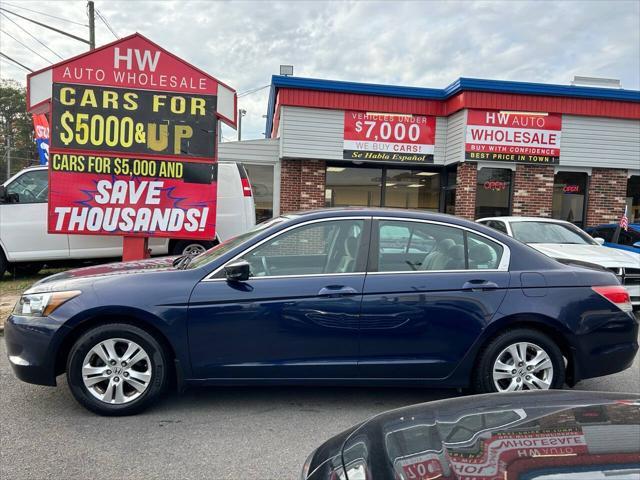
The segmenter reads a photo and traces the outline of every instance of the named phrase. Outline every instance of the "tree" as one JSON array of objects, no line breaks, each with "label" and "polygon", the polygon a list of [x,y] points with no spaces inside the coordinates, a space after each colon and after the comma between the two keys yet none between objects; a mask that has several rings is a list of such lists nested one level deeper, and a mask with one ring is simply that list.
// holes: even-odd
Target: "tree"
[{"label": "tree", "polygon": [[7,148],[9,136],[11,137],[11,172],[14,173],[26,166],[38,163],[36,146],[34,140],[33,128],[31,115],[26,111],[26,89],[15,81],[2,79],[0,84],[0,180],[6,179],[6,170]]}]

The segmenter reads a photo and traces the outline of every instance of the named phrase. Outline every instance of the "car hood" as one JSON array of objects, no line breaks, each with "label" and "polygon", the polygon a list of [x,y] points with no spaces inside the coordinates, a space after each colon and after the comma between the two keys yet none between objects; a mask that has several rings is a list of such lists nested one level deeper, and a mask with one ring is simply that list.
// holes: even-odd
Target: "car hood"
[{"label": "car hood", "polygon": [[640,255],[622,250],[605,247],[598,245],[554,244],[545,244],[540,243],[528,245],[552,258],[570,260],[575,260],[599,265],[608,268],[624,267],[633,268],[640,268]]},{"label": "car hood", "polygon": [[346,478],[350,480],[381,479],[413,479],[424,478],[493,480],[525,477],[533,471],[545,470],[549,473],[565,472],[595,464],[601,469],[625,469],[632,463],[637,467],[640,449],[636,438],[640,429],[640,395],[571,391],[538,391],[469,396],[406,407],[381,414],[330,440],[316,451],[310,470],[317,472],[308,479]]},{"label": "car hood", "polygon": [[52,275],[37,282],[27,291],[31,293],[68,289],[81,284],[92,283],[102,278],[123,275],[140,275],[163,271],[175,270],[172,264],[176,257],[162,257],[145,260],[111,263],[91,266],[69,270]]}]

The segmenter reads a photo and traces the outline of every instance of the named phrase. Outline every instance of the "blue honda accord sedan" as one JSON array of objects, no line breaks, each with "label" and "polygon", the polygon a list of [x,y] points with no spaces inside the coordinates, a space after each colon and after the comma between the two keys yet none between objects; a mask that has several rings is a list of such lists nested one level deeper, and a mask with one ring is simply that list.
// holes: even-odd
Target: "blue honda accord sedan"
[{"label": "blue honda accord sedan", "polygon": [[481,393],[558,388],[582,379],[614,373],[630,367],[637,350],[638,326],[626,291],[611,272],[564,265],[495,230],[452,216],[403,210],[343,209],[314,211],[279,217],[197,256],[111,264],[68,271],[41,280],[24,293],[4,326],[9,361],[20,380],[43,385],[56,385],[56,377],[64,372],[74,397],[89,410],[106,415],[132,414],[150,405],[168,385],[323,384],[470,387]]}]

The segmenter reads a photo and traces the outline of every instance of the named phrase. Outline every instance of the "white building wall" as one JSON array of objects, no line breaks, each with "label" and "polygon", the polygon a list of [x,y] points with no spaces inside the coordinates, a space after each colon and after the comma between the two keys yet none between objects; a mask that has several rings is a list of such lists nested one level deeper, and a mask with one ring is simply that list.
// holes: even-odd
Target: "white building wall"
[{"label": "white building wall", "polygon": [[595,167],[631,169],[640,169],[640,120],[613,119],[609,118],[562,115],[562,132],[560,148],[560,166]]},{"label": "white building wall", "polygon": [[447,118],[447,123],[444,164],[448,165],[452,163],[464,161],[465,149],[466,121],[466,110],[462,110],[453,114]]},{"label": "white building wall", "polygon": [[[283,106],[281,110],[279,131],[281,142],[281,149],[280,154],[282,158],[343,160],[344,110],[339,110]],[[447,122],[447,117],[436,117],[436,141],[434,155],[434,163],[440,165],[444,164],[446,152]]]},{"label": "white building wall", "polygon": [[344,111],[340,110],[292,107],[282,106],[280,120],[281,158],[287,158],[341,160],[343,156]]},{"label": "white building wall", "polygon": [[224,142],[219,144],[218,159],[222,161],[244,162],[251,163],[268,163],[273,164],[279,161],[279,139],[259,139],[257,140],[246,140],[239,142]]}]

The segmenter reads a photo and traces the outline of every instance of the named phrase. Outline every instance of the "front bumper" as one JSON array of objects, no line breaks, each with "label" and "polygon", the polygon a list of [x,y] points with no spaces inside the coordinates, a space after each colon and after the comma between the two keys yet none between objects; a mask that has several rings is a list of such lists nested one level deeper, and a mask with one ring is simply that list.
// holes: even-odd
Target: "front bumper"
[{"label": "front bumper", "polygon": [[636,309],[640,308],[640,284],[635,284],[635,278],[633,284],[626,283],[623,285],[628,292],[630,297],[631,302],[635,310]]},{"label": "front bumper", "polygon": [[56,386],[56,377],[55,373],[56,367],[55,348],[59,330],[64,327],[58,323],[46,317],[38,318],[10,315],[6,321],[4,334],[8,358],[11,366],[17,378],[28,383],[52,386]]}]

